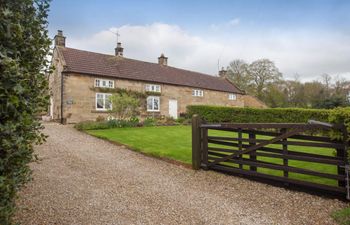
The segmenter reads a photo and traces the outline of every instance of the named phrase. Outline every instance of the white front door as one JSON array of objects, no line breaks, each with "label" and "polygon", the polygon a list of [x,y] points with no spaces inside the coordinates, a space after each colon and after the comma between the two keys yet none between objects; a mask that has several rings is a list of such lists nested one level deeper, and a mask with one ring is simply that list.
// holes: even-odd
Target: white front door
[{"label": "white front door", "polygon": [[172,99],[170,100],[169,101],[169,116],[175,119],[179,118],[178,117],[177,110],[178,112],[177,107],[178,109],[177,100]]}]

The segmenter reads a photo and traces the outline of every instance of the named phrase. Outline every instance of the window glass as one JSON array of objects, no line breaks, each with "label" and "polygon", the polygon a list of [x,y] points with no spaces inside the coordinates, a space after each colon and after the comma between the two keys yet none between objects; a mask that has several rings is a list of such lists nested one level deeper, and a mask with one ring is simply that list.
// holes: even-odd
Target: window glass
[{"label": "window glass", "polygon": [[147,91],[157,92],[161,92],[160,85],[158,85],[146,84],[145,89]]},{"label": "window glass", "polygon": [[153,106],[153,102],[152,104],[153,101],[153,98],[149,97],[147,99],[147,110],[152,110]]},{"label": "window glass", "polygon": [[159,99],[158,98],[154,98],[154,104],[153,109],[155,110],[159,110]]},{"label": "window glass", "polygon": [[111,94],[99,93],[97,93],[96,96],[96,109],[103,110],[105,110],[112,109],[111,99],[110,101]]},{"label": "window glass", "polygon": [[238,97],[234,94],[229,94],[229,100],[236,100],[237,98]]},{"label": "window glass", "polygon": [[111,95],[110,94],[106,94],[105,97],[105,109],[111,109],[112,107],[111,100],[110,99]]},{"label": "window glass", "polygon": [[97,98],[97,103],[96,108],[101,109],[105,108],[103,106],[103,98]]},{"label": "window glass", "polygon": [[159,111],[160,107],[160,98],[158,97],[153,96],[149,96],[147,99],[147,111]]}]

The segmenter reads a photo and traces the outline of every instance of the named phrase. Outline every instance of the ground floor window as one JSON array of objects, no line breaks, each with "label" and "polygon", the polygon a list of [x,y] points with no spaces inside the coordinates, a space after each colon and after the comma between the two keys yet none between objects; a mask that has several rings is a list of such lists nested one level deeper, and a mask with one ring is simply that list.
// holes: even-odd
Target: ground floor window
[{"label": "ground floor window", "polygon": [[96,93],[96,110],[107,110],[112,109],[112,105],[110,100],[111,94],[101,93]]},{"label": "ground floor window", "polygon": [[160,111],[160,97],[154,96],[151,96],[147,97],[147,111]]}]

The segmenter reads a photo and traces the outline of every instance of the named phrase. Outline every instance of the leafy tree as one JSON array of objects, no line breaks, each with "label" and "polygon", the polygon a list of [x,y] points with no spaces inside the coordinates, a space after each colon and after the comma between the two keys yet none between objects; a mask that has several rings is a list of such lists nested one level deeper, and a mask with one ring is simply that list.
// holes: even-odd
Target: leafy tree
[{"label": "leafy tree", "polygon": [[263,99],[263,91],[267,84],[272,83],[278,81],[282,78],[282,74],[280,73],[278,69],[273,62],[268,59],[262,59],[252,62],[249,66],[249,76],[254,88],[256,97],[260,98],[258,99]]},{"label": "leafy tree", "polygon": [[305,107],[307,106],[307,102],[305,100],[305,89],[303,84],[297,80],[289,80],[284,82],[285,84],[285,93],[287,93],[287,99],[289,108],[290,107]]},{"label": "leafy tree", "polygon": [[140,106],[140,100],[126,93],[120,93],[122,94],[111,95],[110,100],[112,105],[112,109],[110,110],[110,114],[114,117],[118,119],[122,119],[122,120],[130,118],[135,116],[138,115],[139,110],[138,109]]},{"label": "leafy tree", "polygon": [[305,100],[307,105],[305,106],[314,108],[318,101],[319,103],[320,99],[325,99],[325,89],[322,83],[318,81],[311,81],[313,82],[308,82],[304,83],[304,90]]},{"label": "leafy tree", "polygon": [[0,0],[0,112],[0,224],[11,224],[11,216],[14,210],[14,202],[17,190],[30,178],[30,170],[28,163],[32,161],[33,157],[33,144],[39,144],[43,142],[45,137],[41,132],[42,126],[38,120],[37,117],[42,109],[47,108],[48,100],[48,96],[47,79],[44,73],[48,65],[47,57],[51,41],[48,37],[47,26],[47,15],[49,4],[47,0]]},{"label": "leafy tree", "polygon": [[277,82],[269,84],[268,84],[264,91],[264,100],[263,98],[264,103],[270,107],[274,108],[279,107],[288,107],[288,96],[283,89],[283,86],[284,82]]}]

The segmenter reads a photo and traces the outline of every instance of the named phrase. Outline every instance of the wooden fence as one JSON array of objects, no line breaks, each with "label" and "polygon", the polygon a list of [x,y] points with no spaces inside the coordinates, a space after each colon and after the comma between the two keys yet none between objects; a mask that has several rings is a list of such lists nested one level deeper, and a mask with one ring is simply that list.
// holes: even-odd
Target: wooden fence
[{"label": "wooden fence", "polygon": [[[345,126],[312,121],[304,124],[300,123],[234,123],[206,124],[195,114],[192,119],[192,165],[194,169],[212,169],[224,172],[248,176],[268,181],[272,181],[289,186],[306,187],[310,190],[326,191],[343,195],[350,200],[349,189],[349,165],[347,152],[348,148],[348,134]],[[342,140],[333,140],[327,135],[321,135],[332,130],[338,132],[342,135]],[[220,131],[218,135],[212,135],[208,134],[213,130]]]}]

